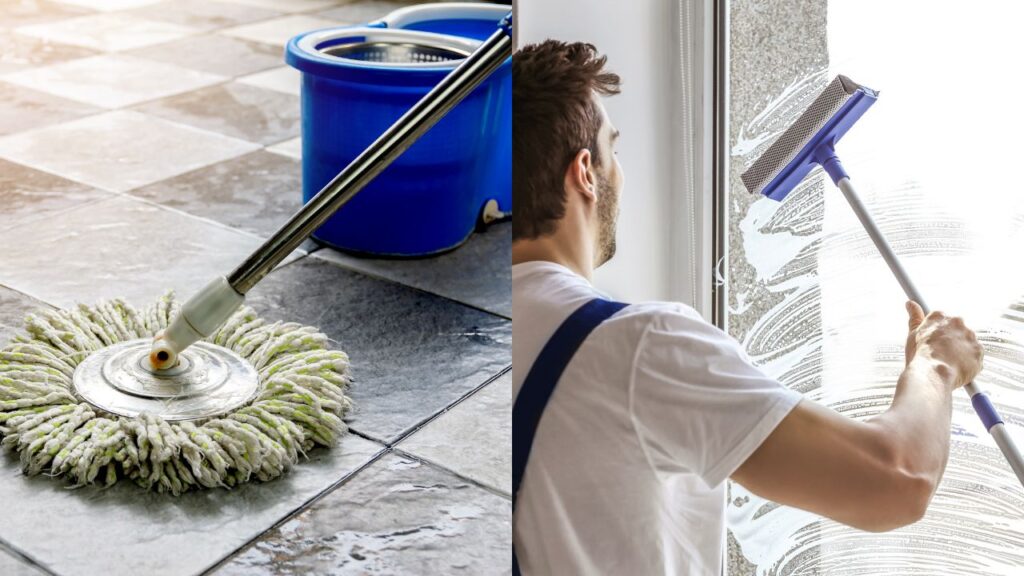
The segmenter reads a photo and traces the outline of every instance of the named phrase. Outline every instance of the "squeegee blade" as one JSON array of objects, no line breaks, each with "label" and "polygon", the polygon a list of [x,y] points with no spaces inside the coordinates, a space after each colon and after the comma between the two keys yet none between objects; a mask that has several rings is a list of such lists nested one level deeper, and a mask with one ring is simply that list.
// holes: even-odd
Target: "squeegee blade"
[{"label": "squeegee blade", "polygon": [[805,110],[789,128],[775,140],[753,164],[740,177],[749,192],[762,194],[776,200],[782,200],[815,167],[814,151],[822,143],[829,142],[834,145],[877,98],[877,92],[856,83],[845,76],[839,74]]}]

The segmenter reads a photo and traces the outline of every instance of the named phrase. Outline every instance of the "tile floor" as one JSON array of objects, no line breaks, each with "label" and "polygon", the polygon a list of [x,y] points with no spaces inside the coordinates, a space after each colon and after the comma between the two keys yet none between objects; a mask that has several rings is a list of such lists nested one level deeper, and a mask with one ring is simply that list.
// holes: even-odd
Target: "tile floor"
[{"label": "tile floor", "polygon": [[[511,484],[509,224],[497,224],[452,253],[424,261],[357,258],[308,242],[250,293],[250,302],[268,317],[316,324],[352,357],[356,382],[350,434],[333,451],[318,450],[279,481],[171,498],[124,485],[108,490],[70,490],[58,479],[22,476],[15,456],[0,453],[0,575],[69,575],[509,573]],[[8,0],[0,3],[0,324],[0,346],[16,334],[26,313],[121,295],[142,306],[170,287],[186,298],[207,279],[230,270],[301,204],[298,74],[282,64],[281,44],[301,29],[374,19],[403,2],[374,0]]]}]

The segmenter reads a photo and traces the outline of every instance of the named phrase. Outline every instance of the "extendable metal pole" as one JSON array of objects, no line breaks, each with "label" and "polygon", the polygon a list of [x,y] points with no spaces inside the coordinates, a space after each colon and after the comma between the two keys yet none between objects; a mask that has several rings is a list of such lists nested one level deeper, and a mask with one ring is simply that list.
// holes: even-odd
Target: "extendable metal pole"
[{"label": "extendable metal pole", "polygon": [[232,272],[226,280],[238,294],[245,294],[332,215],[345,204],[504,62],[512,53],[511,25],[506,22],[476,50],[330,182],[280,229]]},{"label": "extendable metal pole", "polygon": [[[927,314],[929,309],[922,296],[912,282],[909,276],[852,186],[849,178],[843,177],[837,183],[851,207],[899,283],[908,298],[918,303]],[[1024,459],[1009,434],[1000,416],[988,397],[973,381],[963,386],[970,396],[974,409],[993,438],[1020,482],[1024,486]]]},{"label": "extendable metal pole", "polygon": [[179,354],[195,342],[210,335],[227,320],[243,302],[245,294],[330,217],[361,190],[512,55],[512,13],[508,14],[489,38],[333,179],[227,277],[217,277],[188,300],[167,328],[159,333],[154,340],[149,359],[152,366],[158,370],[170,369],[177,363]]}]

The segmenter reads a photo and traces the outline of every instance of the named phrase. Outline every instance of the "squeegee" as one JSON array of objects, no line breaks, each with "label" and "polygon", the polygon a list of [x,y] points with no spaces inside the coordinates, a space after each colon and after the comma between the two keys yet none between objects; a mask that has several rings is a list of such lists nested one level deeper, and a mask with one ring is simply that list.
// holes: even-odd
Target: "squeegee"
[{"label": "squeegee", "polygon": [[[802,114],[741,176],[748,191],[755,194],[759,193],[780,202],[817,166],[821,166],[843,194],[908,298],[916,301],[927,314],[929,308],[856,192],[835,151],[835,145],[850,128],[877,99],[879,93],[858,84],[839,74]],[[974,409],[1000,449],[1020,482],[1024,485],[1024,459],[1011,438],[1001,417],[989,398],[973,381],[964,386]]]}]

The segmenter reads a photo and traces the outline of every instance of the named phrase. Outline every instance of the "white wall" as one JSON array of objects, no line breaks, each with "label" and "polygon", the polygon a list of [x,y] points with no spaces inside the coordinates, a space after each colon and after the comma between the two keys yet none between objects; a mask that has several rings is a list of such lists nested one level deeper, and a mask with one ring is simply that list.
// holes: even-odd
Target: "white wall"
[{"label": "white wall", "polygon": [[567,41],[587,41],[608,56],[608,67],[623,78],[622,94],[604,100],[612,120],[620,130],[619,158],[625,174],[616,257],[596,272],[595,284],[615,297],[629,301],[654,300],[677,300],[693,305],[692,259],[689,251],[690,205],[685,193],[683,151],[681,135],[682,93],[680,76],[680,9],[676,0],[517,0],[518,46],[551,38]]}]

